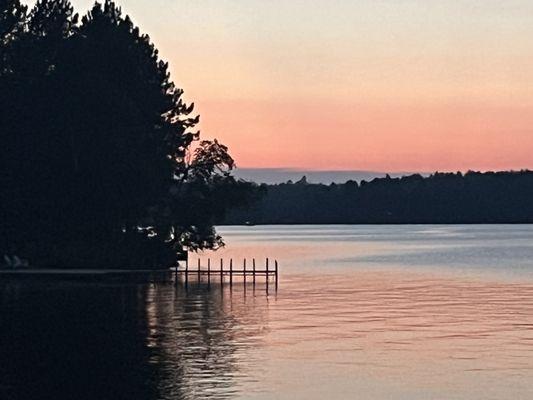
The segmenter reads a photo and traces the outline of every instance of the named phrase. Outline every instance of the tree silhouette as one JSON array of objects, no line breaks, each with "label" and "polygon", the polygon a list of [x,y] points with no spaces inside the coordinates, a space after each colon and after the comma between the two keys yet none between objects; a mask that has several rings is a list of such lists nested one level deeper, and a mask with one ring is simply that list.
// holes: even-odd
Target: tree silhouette
[{"label": "tree silhouette", "polygon": [[[216,142],[202,142],[194,152],[191,147],[200,135],[194,128],[200,117],[192,115],[194,107],[182,101],[183,91],[171,82],[167,64],[161,60],[154,45],[111,0],[96,4],[80,21],[68,0],[40,0],[28,14],[13,12],[9,15],[20,15],[22,32],[16,42],[7,35],[13,46],[11,65],[1,77],[2,86],[9,89],[10,110],[1,114],[9,120],[2,132],[2,138],[8,145],[2,152],[10,178],[3,181],[11,200],[2,205],[2,214],[9,215],[10,223],[3,229],[0,251],[27,257],[34,264],[74,267],[154,267],[171,265],[184,245],[194,250],[219,246],[222,242],[213,230],[214,215],[220,216],[231,206],[245,201],[254,186],[235,180],[230,173],[234,164],[225,147]],[[227,194],[228,188],[241,193],[239,197],[216,197],[221,192]],[[18,32],[17,24],[11,21],[11,31]],[[198,193],[211,198],[201,203]]]},{"label": "tree silhouette", "polygon": [[19,0],[0,0],[0,40],[2,51],[12,43],[19,34],[23,31],[26,18],[27,7],[22,5]]},{"label": "tree silhouette", "polygon": [[302,184],[302,182],[263,186],[265,195],[252,209],[231,211],[225,220],[219,222],[234,224],[243,224],[249,220],[257,224],[352,224],[371,223],[375,224],[416,223],[533,223],[533,171],[520,171],[519,172],[455,173],[437,173],[425,178],[418,174],[397,178],[385,177],[359,183],[350,180],[344,184]]},{"label": "tree silhouette", "polygon": [[[229,156],[227,147],[216,141],[202,141],[196,149],[187,155],[177,172],[178,178],[173,184],[168,198],[165,217],[156,224],[160,231],[167,231],[172,243],[178,250],[182,245],[194,250],[205,248],[217,248],[223,245],[222,237],[218,236],[213,228],[215,221],[223,219],[227,210],[237,205],[241,207],[250,205],[261,196],[261,192],[253,184],[236,180],[230,173],[235,165],[234,160]],[[202,210],[211,210],[207,214]]]}]

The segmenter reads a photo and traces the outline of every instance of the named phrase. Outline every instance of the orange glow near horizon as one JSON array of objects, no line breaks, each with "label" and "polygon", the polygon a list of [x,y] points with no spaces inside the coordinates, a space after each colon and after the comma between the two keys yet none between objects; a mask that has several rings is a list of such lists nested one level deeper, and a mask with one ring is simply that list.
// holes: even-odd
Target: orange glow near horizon
[{"label": "orange glow near horizon", "polygon": [[[354,1],[342,0],[275,0],[267,2],[258,0],[201,0],[185,3],[170,0],[118,1],[143,31],[149,33],[164,59],[169,61],[174,82],[185,89],[186,100],[195,102],[204,138],[217,138],[228,147],[240,167],[287,167],[306,169],[404,171],[533,169],[533,3],[529,0],[456,0]],[[86,10],[92,0],[72,0],[78,11]]]},{"label": "orange glow near horizon", "polygon": [[[348,170],[414,171],[501,170],[532,167],[533,134],[530,129],[533,125],[533,115],[527,113],[527,108],[504,109],[496,107],[457,106],[445,105],[421,106],[417,105],[407,106],[330,104],[326,109],[320,104],[299,104],[290,106],[281,102],[222,101],[203,103],[203,129],[208,132],[220,132],[223,139],[237,157],[239,167],[290,167],[315,170]],[[240,127],[227,135],[222,135],[228,127]]]}]

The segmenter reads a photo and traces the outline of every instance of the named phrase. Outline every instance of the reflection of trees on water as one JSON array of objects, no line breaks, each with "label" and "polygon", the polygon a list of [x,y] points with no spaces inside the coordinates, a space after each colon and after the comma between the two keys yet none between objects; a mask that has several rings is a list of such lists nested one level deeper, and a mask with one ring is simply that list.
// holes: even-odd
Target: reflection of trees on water
[{"label": "reflection of trees on water", "polygon": [[266,300],[264,294],[244,297],[242,292],[230,293],[229,289],[214,285],[208,292],[205,287],[191,285],[188,290],[167,284],[153,285],[100,285],[94,284],[12,282],[0,285],[0,398],[4,400],[18,399],[174,399],[229,398],[239,390],[236,377],[242,378],[246,373],[246,366],[254,362],[246,356],[251,347],[261,341],[261,329],[265,326]]},{"label": "reflection of trees on water", "polygon": [[179,286],[170,294],[167,287],[152,287],[148,290],[147,299],[148,345],[153,347],[152,361],[159,366],[159,385],[160,393],[164,399],[196,399],[200,398],[217,399],[232,398],[239,390],[236,377],[240,380],[247,375],[247,366],[257,369],[249,353],[250,348],[259,344],[264,326],[267,300],[263,293],[255,297],[250,293],[246,297],[242,290],[230,291],[228,287],[221,288],[218,284],[209,288],[205,285],[190,285],[188,289]]},{"label": "reflection of trees on water", "polygon": [[108,286],[65,283],[37,283],[20,282],[3,284],[0,288],[0,360],[0,399],[152,399],[158,397],[155,381],[157,376],[155,367],[149,363],[150,355],[145,345],[145,291],[143,287],[132,285]]}]

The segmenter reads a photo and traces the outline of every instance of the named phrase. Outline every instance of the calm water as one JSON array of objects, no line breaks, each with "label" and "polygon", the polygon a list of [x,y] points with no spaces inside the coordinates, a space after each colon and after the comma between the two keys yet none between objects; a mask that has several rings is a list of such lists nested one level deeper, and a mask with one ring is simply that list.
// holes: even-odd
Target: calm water
[{"label": "calm water", "polygon": [[189,286],[166,284],[89,284],[62,282],[10,282],[0,283],[0,399],[354,399],[533,399],[533,226],[499,226],[347,226],[237,227],[219,229],[227,240],[227,248],[210,257],[240,259],[245,256],[277,258],[281,264],[281,280],[278,292],[239,283],[232,288],[190,282]]}]

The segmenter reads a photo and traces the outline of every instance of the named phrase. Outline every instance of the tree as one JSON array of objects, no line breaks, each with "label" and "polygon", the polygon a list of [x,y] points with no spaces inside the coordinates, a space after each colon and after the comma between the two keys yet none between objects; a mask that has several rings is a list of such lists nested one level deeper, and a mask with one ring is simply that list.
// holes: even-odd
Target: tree
[{"label": "tree", "polygon": [[0,132],[0,168],[1,172],[0,177],[0,219],[2,226],[0,230],[0,248],[9,251],[9,238],[16,235],[14,219],[17,215],[14,208],[16,193],[9,192],[8,188],[14,189],[14,183],[16,179],[13,173],[15,169],[14,160],[12,153],[15,140],[14,131],[15,119],[13,106],[17,98],[14,91],[13,78],[13,46],[19,39],[24,30],[27,19],[27,7],[23,6],[18,0],[0,0],[0,121],[1,125]]},{"label": "tree", "polygon": [[529,223],[533,222],[533,171],[511,172],[469,172],[464,175],[460,173],[436,173],[428,177],[416,174],[399,178],[376,178],[369,182],[362,181],[360,185],[352,181],[335,185],[311,184],[303,185],[291,184],[265,185],[266,196],[250,210],[232,210],[223,223],[241,224],[251,220],[257,224],[358,224],[372,223],[377,224],[406,223]]},{"label": "tree", "polygon": [[[155,223],[157,230],[169,238],[169,242],[175,250],[185,247],[191,250],[216,249],[224,245],[222,238],[217,234],[213,227],[214,223],[224,219],[226,211],[236,206],[248,206],[259,198],[263,192],[254,184],[237,180],[230,174],[235,166],[235,162],[228,153],[227,147],[215,141],[201,141],[197,148],[189,151],[176,170],[176,179],[173,183],[166,202],[163,206],[166,211],[162,213]],[[204,210],[211,210],[207,214]]]},{"label": "tree", "polygon": [[26,21],[27,7],[22,5],[19,0],[0,0],[0,60],[2,63],[1,74],[8,72],[6,69],[6,58],[8,51],[19,36],[24,30]]},{"label": "tree", "polygon": [[2,234],[2,244],[6,252],[30,255],[35,259],[41,258],[60,228],[62,205],[58,190],[61,186],[61,180],[57,179],[61,170],[60,158],[64,149],[60,136],[60,100],[57,96],[61,80],[57,75],[57,67],[61,64],[68,40],[73,33],[70,27],[65,28],[65,24],[56,22],[75,19],[70,3],[63,1],[42,1],[38,2],[30,12],[18,13],[25,19],[18,23],[17,34],[13,36],[8,46],[3,47],[8,53],[8,66],[0,79],[3,93],[2,122],[2,158],[5,168],[3,184],[6,202],[2,201],[2,211],[6,216],[6,226]]},{"label": "tree", "polygon": [[0,0],[0,42],[2,53],[9,47],[19,34],[23,32],[26,19],[27,7],[22,5],[19,0]]},{"label": "tree", "polygon": [[171,265],[184,245],[193,250],[219,247],[222,243],[212,225],[216,215],[222,215],[227,208],[246,201],[254,186],[234,179],[231,175],[234,163],[226,147],[217,142],[202,141],[193,151],[193,143],[199,140],[199,133],[194,129],[200,117],[192,115],[194,107],[183,102],[183,92],[171,81],[167,63],[161,61],[154,45],[111,0],[96,4],[80,22],[70,3],[65,0],[39,0],[23,25],[27,27],[15,53],[13,72],[7,80],[16,94],[14,121],[5,134],[12,143],[9,170],[15,178],[6,182],[8,193],[16,198],[4,211],[18,217],[11,219],[18,232],[17,236],[4,232],[1,249],[27,257],[34,264],[76,267],[142,267]]}]

